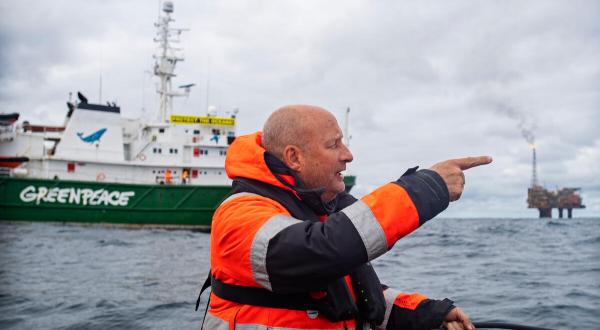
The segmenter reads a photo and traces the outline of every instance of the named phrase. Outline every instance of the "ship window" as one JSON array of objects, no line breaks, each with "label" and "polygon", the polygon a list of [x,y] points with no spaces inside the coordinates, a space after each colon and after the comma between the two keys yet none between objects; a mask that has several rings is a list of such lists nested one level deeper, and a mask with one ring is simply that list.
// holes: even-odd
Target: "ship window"
[{"label": "ship window", "polygon": [[219,129],[213,129],[212,132],[213,135],[219,135],[221,134]]},{"label": "ship window", "polygon": [[194,129],[193,134],[199,135],[197,134],[200,134],[200,130],[195,130]]},{"label": "ship window", "polygon": [[231,137],[235,136],[235,133],[233,131],[229,131],[228,134],[228,136],[232,136]]},{"label": "ship window", "polygon": [[175,148],[174,151],[175,154],[178,154],[178,149]]},{"label": "ship window", "polygon": [[162,149],[160,148],[156,149],[158,150],[158,153],[162,153]]},{"label": "ship window", "polygon": [[160,128],[159,131],[159,133],[164,133],[165,129],[164,128]]}]

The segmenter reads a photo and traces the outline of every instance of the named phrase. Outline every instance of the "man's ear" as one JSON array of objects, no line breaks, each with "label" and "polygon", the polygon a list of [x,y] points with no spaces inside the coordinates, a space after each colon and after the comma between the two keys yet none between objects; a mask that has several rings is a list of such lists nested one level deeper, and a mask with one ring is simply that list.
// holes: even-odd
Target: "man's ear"
[{"label": "man's ear", "polygon": [[291,169],[296,172],[301,172],[304,166],[304,160],[302,152],[300,148],[296,146],[292,145],[287,145],[284,149],[282,155],[282,160],[285,165]]}]

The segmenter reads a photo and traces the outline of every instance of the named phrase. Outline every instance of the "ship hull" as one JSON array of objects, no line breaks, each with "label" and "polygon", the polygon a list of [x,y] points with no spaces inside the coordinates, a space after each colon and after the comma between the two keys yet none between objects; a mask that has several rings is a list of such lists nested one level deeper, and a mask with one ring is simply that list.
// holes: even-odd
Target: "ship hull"
[{"label": "ship hull", "polygon": [[[50,222],[81,224],[108,224],[127,227],[136,227],[140,226],[172,229],[185,228],[209,231],[213,213],[230,191],[231,186],[155,185],[108,183],[6,177],[0,179],[0,221],[17,221]],[[346,177],[347,184],[346,189],[350,190],[354,184],[354,177]]]},{"label": "ship hull", "polygon": [[201,230],[208,230],[215,210],[230,190],[230,186],[154,185],[128,184],[18,178],[1,178],[0,183],[0,220],[19,221],[45,221],[67,223],[99,223],[138,226],[142,225],[168,228],[189,227]]},{"label": "ship hull", "polygon": [[353,175],[343,176],[343,180],[345,184],[345,190],[348,194],[354,185],[355,185],[356,181],[356,176]]}]

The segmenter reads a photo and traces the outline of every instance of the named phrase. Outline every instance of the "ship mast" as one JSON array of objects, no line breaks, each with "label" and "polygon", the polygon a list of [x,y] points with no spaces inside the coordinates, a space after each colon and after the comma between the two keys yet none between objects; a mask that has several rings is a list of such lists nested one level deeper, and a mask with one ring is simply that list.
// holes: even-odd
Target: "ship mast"
[{"label": "ship mast", "polygon": [[164,15],[158,17],[158,22],[154,24],[157,29],[157,34],[153,41],[159,44],[159,53],[152,56],[155,60],[154,73],[161,80],[157,90],[160,100],[158,116],[159,122],[169,122],[170,115],[172,114],[172,105],[173,97],[184,96],[189,96],[190,87],[194,85],[192,84],[179,87],[184,88],[184,92],[176,92],[172,91],[172,83],[171,78],[177,76],[174,74],[176,63],[185,59],[177,54],[182,49],[171,46],[172,44],[180,42],[179,37],[183,31],[188,31],[188,29],[176,29],[169,26],[170,23],[176,21],[171,17],[174,7],[172,1],[164,1],[162,10]]},{"label": "ship mast", "polygon": [[349,133],[349,119],[350,109],[348,106],[345,113],[344,123],[343,140],[343,141],[346,146],[348,147],[351,145],[349,145],[351,137]]}]

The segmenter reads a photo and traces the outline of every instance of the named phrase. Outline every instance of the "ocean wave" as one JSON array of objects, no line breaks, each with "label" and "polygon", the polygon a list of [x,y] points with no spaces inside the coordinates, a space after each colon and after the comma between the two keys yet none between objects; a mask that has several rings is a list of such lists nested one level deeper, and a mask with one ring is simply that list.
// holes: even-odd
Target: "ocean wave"
[{"label": "ocean wave", "polygon": [[21,317],[4,316],[0,316],[0,328],[3,329],[9,329],[14,328],[16,329],[21,324],[25,322],[25,318]]},{"label": "ocean wave", "polygon": [[557,220],[551,220],[546,223],[546,226],[551,227],[568,227],[570,224],[568,222]]},{"label": "ocean wave", "polygon": [[187,308],[191,306],[189,302],[174,302],[170,303],[167,303],[155,305],[149,308],[146,312],[147,313],[153,313],[159,311],[168,310],[172,310],[182,308]]},{"label": "ocean wave", "polygon": [[596,237],[585,238],[580,240],[575,243],[577,244],[599,244],[600,242],[600,236],[596,236]]},{"label": "ocean wave", "polygon": [[98,245],[103,247],[108,246],[126,247],[134,245],[132,243],[116,239],[112,239],[106,240],[102,239],[98,241]]},{"label": "ocean wave", "polygon": [[109,312],[94,316],[86,320],[78,321],[60,328],[62,330],[91,330],[114,329],[152,329],[152,328],[144,325],[140,320],[139,315],[124,313],[126,312]]},{"label": "ocean wave", "polygon": [[[26,224],[0,228],[2,267],[0,278],[0,329],[160,329],[199,328],[202,313],[193,311],[193,301],[209,267],[209,235],[181,231],[113,230],[93,226],[77,228],[77,233],[59,232],[60,227],[41,224]],[[530,219],[497,219],[484,221],[456,219],[429,223],[417,232],[400,240],[391,251],[372,262],[382,282],[405,292],[418,292],[436,299],[451,298],[475,320],[493,320],[560,329],[600,329],[597,309],[600,304],[600,263],[597,246],[600,241],[600,219],[569,222],[565,225],[548,225],[546,220]]]}]

